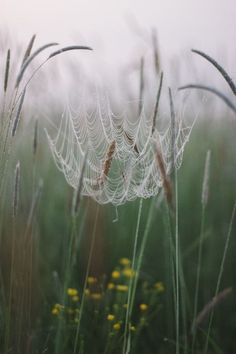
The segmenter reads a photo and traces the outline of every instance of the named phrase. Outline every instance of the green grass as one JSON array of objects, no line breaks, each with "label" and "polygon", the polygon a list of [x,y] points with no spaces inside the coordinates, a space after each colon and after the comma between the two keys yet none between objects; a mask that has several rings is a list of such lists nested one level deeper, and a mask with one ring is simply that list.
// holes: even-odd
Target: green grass
[{"label": "green grass", "polygon": [[[73,227],[71,213],[72,191],[54,165],[42,134],[35,162],[35,178],[33,182],[32,171],[28,166],[32,166],[31,139],[16,142],[19,148],[13,157],[21,160],[21,176],[19,212],[14,226],[12,222],[12,209],[13,167],[9,169],[7,198],[2,210],[4,217],[1,224],[1,275],[2,279],[1,304],[1,353],[13,347],[16,353],[38,352],[63,353],[71,352],[90,353],[121,353],[124,346],[123,329],[131,319],[137,330],[129,334],[127,343],[131,343],[131,353],[176,353],[176,334],[175,301],[173,281],[175,277],[174,239],[172,220],[168,214],[165,201],[158,202],[157,198],[144,200],[137,229],[139,200],[117,208],[118,220],[113,222],[116,217],[116,208],[110,205],[100,206],[88,198],[83,198],[79,214]],[[198,261],[198,250],[201,228],[201,193],[206,152],[209,148],[212,153],[209,188],[209,202],[206,206],[204,220],[201,269],[199,283],[198,312],[215,296],[218,278],[235,197],[235,122],[228,120],[226,115],[224,122],[202,121],[197,123],[185,151],[183,164],[178,174],[178,185],[180,264],[179,335],[178,340],[180,352],[191,353],[192,342],[191,325],[193,321],[195,290]],[[207,352],[227,353],[236,351],[234,340],[235,320],[235,305],[232,293],[214,308]],[[130,293],[133,304],[133,311],[127,315],[122,306],[127,303],[127,292],[114,291],[112,296],[106,288],[113,270],[119,267],[119,258],[126,257],[132,260],[136,233],[136,248],[133,267],[140,271],[134,294]],[[70,308],[69,298],[66,293],[68,287],[77,288],[82,300],[86,272],[99,280],[92,292],[103,294],[100,300],[84,299],[79,329],[64,312],[61,316],[55,316],[51,312],[56,302]],[[235,265],[235,223],[233,223],[219,290],[235,286],[234,270]],[[209,315],[196,332],[193,353],[203,353],[208,329]],[[41,198],[34,213],[27,235],[25,230],[33,195],[40,177],[44,180]],[[76,242],[76,258],[66,272],[72,227]],[[99,211],[90,267],[87,271],[88,260],[93,234],[94,222],[97,207]],[[115,330],[107,319],[107,315],[114,310],[121,329]],[[16,243],[13,269],[13,281],[9,283],[13,237]],[[153,293],[153,284],[162,281],[166,290],[160,295]],[[148,312],[143,314],[138,307],[142,302],[148,305]],[[10,289],[12,293],[11,309],[7,300]],[[123,278],[121,283],[130,284]],[[76,337],[77,343],[74,351]]]},{"label": "green grass", "polygon": [[[26,125],[21,120],[21,108],[7,111],[6,106],[1,127],[1,152],[0,249],[0,353],[49,353],[62,354],[71,353],[90,354],[189,353],[236,353],[235,335],[236,323],[234,294],[236,282],[234,274],[236,245],[235,234],[236,169],[235,158],[235,118],[227,112],[219,120],[211,116],[211,107],[206,107],[206,116],[197,121],[185,150],[182,167],[174,173],[172,180],[174,207],[167,203],[163,192],[153,198],[131,202],[118,207],[110,205],[101,206],[88,197],[82,198],[77,216],[72,213],[74,193],[54,164],[44,130],[46,122],[39,120],[37,152],[33,154],[35,120]],[[206,204],[202,205],[202,193],[206,153],[211,150],[209,198]],[[17,161],[20,161],[20,181],[16,189],[14,172]],[[13,215],[14,192],[19,188],[19,200],[17,205],[17,214]],[[17,128],[11,137],[11,130],[13,126]],[[7,82],[5,77],[5,94],[7,89]],[[198,317],[204,308],[204,316]]]}]

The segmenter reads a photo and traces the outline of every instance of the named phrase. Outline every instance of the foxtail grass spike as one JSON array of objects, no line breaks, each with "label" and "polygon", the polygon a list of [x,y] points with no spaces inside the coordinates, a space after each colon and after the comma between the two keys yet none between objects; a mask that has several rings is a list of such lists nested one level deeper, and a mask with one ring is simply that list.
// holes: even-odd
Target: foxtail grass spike
[{"label": "foxtail grass spike", "polygon": [[32,53],[24,63],[21,68],[19,73],[17,77],[15,87],[17,88],[19,85],[25,72],[25,71],[34,58],[38,55],[43,51],[48,48],[52,46],[58,45],[58,43],[49,43],[45,45],[44,45],[36,50],[34,53]]},{"label": "foxtail grass spike", "polygon": [[7,90],[8,82],[9,75],[10,63],[10,49],[8,49],[7,54],[6,63],[5,70],[4,85],[4,92],[8,91]]},{"label": "foxtail grass spike", "polygon": [[179,88],[178,90],[193,89],[199,89],[203,90],[208,91],[216,95],[224,101],[228,106],[228,107],[232,109],[235,114],[236,114],[236,107],[231,101],[231,100],[218,90],[212,87],[207,86],[203,85],[193,84],[188,84],[190,85],[186,85]]},{"label": "foxtail grass spike", "polygon": [[208,149],[205,164],[204,175],[202,189],[202,199],[201,197],[202,204],[205,208],[208,202],[209,192],[209,187],[210,169],[211,151],[209,150]]},{"label": "foxtail grass spike", "polygon": [[15,168],[14,188],[13,199],[13,217],[15,218],[17,215],[18,205],[19,197],[19,193],[20,175],[20,162],[18,161]]},{"label": "foxtail grass spike", "polygon": [[24,101],[26,90],[25,88],[24,90],[21,97],[17,111],[15,119],[13,124],[12,133],[12,137],[14,137],[15,136],[18,125],[20,118],[20,113],[21,115],[22,106]]},{"label": "foxtail grass spike", "polygon": [[201,56],[211,63],[221,74],[226,81],[230,87],[235,96],[236,94],[236,87],[232,79],[221,65],[219,64],[212,58],[208,55],[201,51],[194,49],[192,49],[192,53],[193,52]]},{"label": "foxtail grass spike", "polygon": [[69,47],[65,47],[50,54],[48,58],[49,59],[55,56],[65,52],[67,51],[76,50],[94,50],[90,47],[86,46],[67,46]]},{"label": "foxtail grass spike", "polygon": [[99,184],[101,184],[101,186],[104,182],[106,177],[107,177],[110,170],[114,154],[115,154],[116,145],[116,141],[114,139],[110,145],[107,151],[105,159],[103,163],[103,166],[101,175],[99,178]]},{"label": "foxtail grass spike", "polygon": [[156,102],[154,112],[153,118],[152,133],[153,135],[156,125],[157,116],[159,104],[162,88],[163,80],[163,72],[161,72],[160,79],[160,81],[158,89]]},{"label": "foxtail grass spike", "polygon": [[21,67],[22,67],[27,59],[30,55],[33,47],[36,36],[36,34],[34,34],[30,40],[30,41],[26,49],[22,62]]},{"label": "foxtail grass spike", "polygon": [[34,133],[33,148],[33,155],[35,156],[37,151],[38,141],[38,120],[35,121]]}]

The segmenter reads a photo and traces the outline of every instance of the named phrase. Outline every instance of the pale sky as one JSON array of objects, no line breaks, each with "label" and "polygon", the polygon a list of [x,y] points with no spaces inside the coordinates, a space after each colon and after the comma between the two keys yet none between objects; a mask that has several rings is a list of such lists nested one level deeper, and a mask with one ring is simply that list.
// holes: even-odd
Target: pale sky
[{"label": "pale sky", "polygon": [[47,42],[57,41],[63,44],[79,44],[88,45],[94,48],[98,60],[102,60],[114,68],[128,61],[131,57],[144,55],[150,47],[150,34],[153,27],[157,28],[160,51],[164,61],[172,56],[180,56],[184,53],[189,53],[191,48],[196,48],[210,54],[224,64],[234,77],[236,72],[235,60],[236,56],[236,24],[235,20],[236,8],[236,0],[116,0],[39,0],[0,0],[1,8],[1,30],[6,29],[21,42],[27,43],[32,34],[37,33],[37,45]]}]

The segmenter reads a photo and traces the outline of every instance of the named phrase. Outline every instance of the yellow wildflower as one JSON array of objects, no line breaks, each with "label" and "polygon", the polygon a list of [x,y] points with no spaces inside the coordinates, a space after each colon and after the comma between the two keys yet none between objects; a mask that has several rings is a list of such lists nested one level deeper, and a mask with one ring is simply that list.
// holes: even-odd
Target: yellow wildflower
[{"label": "yellow wildflower", "polygon": [[111,290],[115,288],[115,284],[111,282],[109,283],[108,283],[107,287],[110,291]]},{"label": "yellow wildflower", "polygon": [[139,307],[141,311],[146,311],[148,309],[148,305],[144,303],[142,303],[142,305],[141,303]]},{"label": "yellow wildflower", "polygon": [[95,284],[97,282],[97,278],[90,276],[87,278],[87,283],[91,285],[91,284]]},{"label": "yellow wildflower", "polygon": [[102,298],[102,294],[100,293],[94,293],[90,295],[93,300],[100,300]]},{"label": "yellow wildflower", "polygon": [[78,302],[79,301],[79,297],[80,296],[76,295],[72,297],[72,301],[74,302]]},{"label": "yellow wildflower", "polygon": [[119,322],[118,322],[114,324],[113,327],[114,330],[119,331],[121,327],[121,326]]},{"label": "yellow wildflower", "polygon": [[122,285],[120,284],[116,286],[116,289],[119,291],[123,292],[127,292],[128,290],[128,286],[126,285]]},{"label": "yellow wildflower", "polygon": [[135,326],[130,324],[130,330],[134,332],[135,330],[136,332],[136,330]]},{"label": "yellow wildflower", "polygon": [[165,288],[163,282],[156,282],[154,286],[158,293],[164,292],[165,290]]},{"label": "yellow wildflower", "polygon": [[128,258],[121,258],[119,261],[119,263],[123,266],[128,266],[132,263],[131,262]]},{"label": "yellow wildflower", "polygon": [[90,291],[87,287],[84,292],[86,296],[89,296],[90,295]]},{"label": "yellow wildflower", "polygon": [[125,268],[122,273],[125,277],[129,278],[133,277],[135,273],[133,269],[131,268]]},{"label": "yellow wildflower", "polygon": [[53,308],[51,311],[52,315],[56,315],[55,316],[59,315],[60,311],[58,308],[54,307]]},{"label": "yellow wildflower", "polygon": [[58,303],[57,302],[54,306],[54,308],[58,309],[59,311],[63,309],[64,307],[64,306]]},{"label": "yellow wildflower", "polygon": [[108,322],[109,321],[113,321],[115,318],[116,317],[112,314],[108,314],[107,317]]},{"label": "yellow wildflower", "polygon": [[114,270],[111,275],[112,275],[113,280],[114,279],[116,279],[120,278],[120,274],[121,275],[119,271],[115,270]]},{"label": "yellow wildflower", "polygon": [[72,296],[71,297],[78,295],[78,293],[77,289],[73,288],[68,288],[67,291],[68,296]]}]

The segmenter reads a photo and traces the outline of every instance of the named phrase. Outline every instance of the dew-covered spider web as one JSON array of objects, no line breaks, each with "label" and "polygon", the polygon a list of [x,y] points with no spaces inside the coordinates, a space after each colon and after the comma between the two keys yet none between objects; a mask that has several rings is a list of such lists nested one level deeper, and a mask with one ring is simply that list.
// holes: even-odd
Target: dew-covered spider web
[{"label": "dew-covered spider web", "polygon": [[[74,189],[78,188],[82,169],[83,175],[82,195],[91,197],[101,204],[110,203],[114,205],[120,205],[139,197],[146,198],[156,195],[163,184],[163,177],[156,160],[157,147],[164,163],[166,174],[170,174],[173,167],[179,168],[181,164],[185,145],[189,137],[193,124],[185,124],[183,118],[183,112],[177,112],[175,124],[168,119],[165,129],[160,132],[158,128],[153,129],[153,113],[145,114],[144,108],[139,115],[131,114],[127,109],[118,115],[113,113],[108,99],[105,95],[95,94],[92,107],[88,105],[87,97],[80,96],[80,102],[75,110],[68,104],[61,118],[57,132],[54,137],[48,134],[49,143],[56,164],[59,170],[62,171],[67,181]],[[85,162],[85,169],[81,168]]]}]

